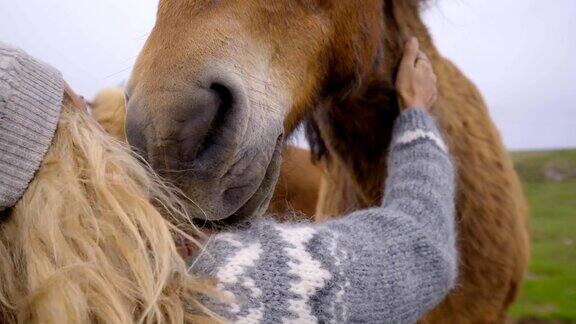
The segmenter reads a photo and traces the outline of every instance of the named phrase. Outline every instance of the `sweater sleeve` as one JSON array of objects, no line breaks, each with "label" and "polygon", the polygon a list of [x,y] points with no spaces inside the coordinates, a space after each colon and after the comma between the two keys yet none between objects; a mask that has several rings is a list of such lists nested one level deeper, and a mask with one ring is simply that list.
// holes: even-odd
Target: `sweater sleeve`
[{"label": "sweater sleeve", "polygon": [[412,323],[440,302],[454,284],[457,270],[454,222],[454,170],[445,145],[431,117],[423,110],[411,109],[402,113],[395,124],[389,158],[389,172],[383,201],[380,207],[355,212],[340,219],[319,225],[307,224],[277,224],[271,221],[256,222],[247,230],[213,236],[199,256],[192,261],[191,270],[197,275],[214,277],[227,302],[206,301],[209,307],[234,322],[259,323],[291,322],[300,323],[325,322]]}]

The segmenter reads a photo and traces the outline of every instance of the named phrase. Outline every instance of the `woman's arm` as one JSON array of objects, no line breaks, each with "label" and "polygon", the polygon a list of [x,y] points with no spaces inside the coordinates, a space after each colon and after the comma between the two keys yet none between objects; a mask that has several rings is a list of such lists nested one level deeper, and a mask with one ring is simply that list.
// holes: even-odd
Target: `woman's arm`
[{"label": "woman's arm", "polygon": [[235,321],[260,322],[294,321],[299,322],[414,322],[443,298],[453,285],[456,277],[456,257],[454,223],[454,170],[444,144],[431,116],[422,109],[409,109],[401,113],[395,124],[389,159],[389,172],[382,207],[355,212],[343,218],[320,225],[305,224],[293,225],[259,222],[246,231],[215,235],[191,267],[194,273],[214,277],[218,280],[218,288],[231,298],[232,303],[225,305],[216,303],[212,305],[218,313]]},{"label": "woman's arm", "polygon": [[224,307],[224,315],[232,319],[248,318],[274,322],[289,319],[305,321],[322,321],[413,322],[439,302],[453,285],[456,275],[456,255],[454,233],[454,181],[453,168],[442,140],[430,116],[422,110],[412,109],[402,113],[396,123],[389,161],[389,175],[382,207],[355,212],[342,219],[319,225],[288,225],[265,222],[256,223],[247,231],[217,235],[213,237],[193,266],[193,272],[215,277],[219,282],[219,288],[238,298],[230,307]]}]

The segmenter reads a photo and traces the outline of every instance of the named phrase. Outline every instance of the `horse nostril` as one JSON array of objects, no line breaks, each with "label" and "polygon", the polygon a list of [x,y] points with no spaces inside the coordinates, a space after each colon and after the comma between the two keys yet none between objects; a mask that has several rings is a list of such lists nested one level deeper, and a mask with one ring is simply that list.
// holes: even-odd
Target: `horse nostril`
[{"label": "horse nostril", "polygon": [[231,90],[227,87],[219,83],[214,83],[209,87],[215,93],[219,100],[219,105],[214,119],[211,125],[211,128],[216,131],[222,128],[225,121],[226,117],[231,111],[234,104],[234,98]]},{"label": "horse nostril", "polygon": [[198,151],[198,155],[200,155],[216,142],[219,136],[222,136],[223,129],[225,126],[228,115],[229,116],[234,105],[234,97],[230,88],[220,83],[212,83],[209,89],[213,91],[218,99],[218,107],[216,107],[216,112],[214,118],[210,124],[210,127],[207,135],[203,141]]},{"label": "horse nostril", "polygon": [[210,90],[214,91],[220,100],[220,105],[219,110],[228,110],[233,106],[234,102],[234,98],[231,90],[226,86],[220,83],[212,83],[210,87]]},{"label": "horse nostril", "polygon": [[129,143],[153,165],[161,164],[163,168],[178,168],[183,165],[187,168],[193,167],[190,163],[202,157],[208,160],[220,157],[228,152],[234,140],[233,121],[234,108],[237,104],[238,99],[235,95],[236,88],[227,86],[223,83],[209,83],[209,86],[195,88],[180,92],[169,91],[154,93],[154,96],[136,97],[131,97],[127,108],[126,133]]}]

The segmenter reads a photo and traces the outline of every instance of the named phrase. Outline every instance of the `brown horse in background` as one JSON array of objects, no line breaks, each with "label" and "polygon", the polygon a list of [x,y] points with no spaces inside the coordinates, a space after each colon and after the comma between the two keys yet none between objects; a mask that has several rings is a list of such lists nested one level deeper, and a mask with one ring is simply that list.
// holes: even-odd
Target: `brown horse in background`
[{"label": "brown horse in background", "polygon": [[121,141],[125,142],[125,121],[126,111],[125,107],[124,90],[121,88],[118,87],[101,90],[92,101],[88,103],[91,109],[92,117],[102,126],[104,130],[115,138]]},{"label": "brown horse in background", "polygon": [[[314,214],[317,204],[322,173],[320,168],[312,163],[310,151],[292,146],[286,146],[283,151],[279,178],[267,212],[280,220],[311,219]],[[126,112],[124,94],[124,90],[118,87],[105,89],[99,92],[89,104],[91,108],[92,115],[101,126],[111,135],[121,141],[125,141],[125,120]]]},{"label": "brown horse in background", "polygon": [[403,45],[409,36],[415,35],[432,61],[439,79],[439,99],[433,110],[458,169],[457,219],[460,261],[458,286],[442,303],[421,321],[436,323],[480,323],[503,322],[508,308],[514,300],[523,277],[528,257],[528,236],[525,204],[520,185],[498,133],[476,88],[454,65],[440,55],[420,17],[420,0],[308,0],[271,1],[267,0],[209,1],[160,0],[156,24],[137,62],[127,89],[129,100],[127,131],[129,141],[140,149],[153,166],[172,180],[210,211],[209,219],[229,221],[261,213],[271,197],[274,180],[277,176],[283,134],[292,132],[300,122],[307,121],[308,135],[314,154],[326,167],[318,211],[319,219],[380,203],[386,172],[386,157],[393,122],[398,113],[397,98],[393,87],[396,67],[402,54]]}]

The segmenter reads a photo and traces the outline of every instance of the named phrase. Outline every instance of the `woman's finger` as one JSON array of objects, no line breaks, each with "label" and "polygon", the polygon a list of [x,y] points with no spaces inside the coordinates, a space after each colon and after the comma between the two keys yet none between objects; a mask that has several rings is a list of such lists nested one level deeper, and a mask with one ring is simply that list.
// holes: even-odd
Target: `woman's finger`
[{"label": "woman's finger", "polygon": [[423,60],[419,60],[416,64],[416,69],[422,69],[422,70],[427,72],[428,73],[432,73],[434,72],[431,63]]},{"label": "woman's finger", "polygon": [[420,51],[418,53],[417,60],[421,60],[429,62],[430,61],[428,57],[424,52]]},{"label": "woman's finger", "polygon": [[406,44],[404,53],[401,64],[401,68],[413,68],[416,64],[419,53],[419,43],[417,39],[418,38],[412,37]]}]

